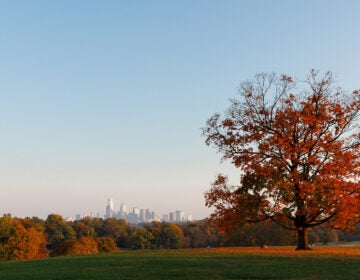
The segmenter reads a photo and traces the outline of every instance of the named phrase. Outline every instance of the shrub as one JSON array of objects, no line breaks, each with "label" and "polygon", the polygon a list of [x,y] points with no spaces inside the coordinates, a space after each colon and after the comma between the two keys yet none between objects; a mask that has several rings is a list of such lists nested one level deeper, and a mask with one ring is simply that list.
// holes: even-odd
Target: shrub
[{"label": "shrub", "polygon": [[114,252],[118,252],[119,250],[119,249],[113,239],[109,237],[98,237],[96,239],[98,251],[101,253]]},{"label": "shrub", "polygon": [[98,246],[98,244],[93,238],[89,237],[81,237],[80,239],[76,240],[66,240],[61,243],[56,247],[54,251],[51,252],[51,256],[70,255],[75,255],[94,254],[99,253]]}]

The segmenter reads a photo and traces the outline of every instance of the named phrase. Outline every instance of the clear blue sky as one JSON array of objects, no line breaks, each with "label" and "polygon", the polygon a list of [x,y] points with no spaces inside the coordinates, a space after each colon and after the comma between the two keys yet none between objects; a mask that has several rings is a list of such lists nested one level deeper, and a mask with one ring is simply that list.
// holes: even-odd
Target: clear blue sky
[{"label": "clear blue sky", "polygon": [[331,70],[337,74],[339,85],[348,90],[360,88],[360,1],[199,1],[30,1],[2,0],[0,6],[0,213],[9,213],[17,216],[46,216],[51,213],[72,216],[90,211],[104,213],[107,198],[112,197],[117,211],[122,200],[130,207],[153,208],[162,214],[179,208],[197,218],[203,218],[211,212],[205,208],[203,195],[218,172],[228,173],[234,182],[238,181],[240,172],[226,164],[220,164],[220,155],[204,144],[200,129],[213,113],[223,111],[228,103],[228,99],[235,95],[239,83],[259,72],[273,71],[304,78],[311,68]]}]

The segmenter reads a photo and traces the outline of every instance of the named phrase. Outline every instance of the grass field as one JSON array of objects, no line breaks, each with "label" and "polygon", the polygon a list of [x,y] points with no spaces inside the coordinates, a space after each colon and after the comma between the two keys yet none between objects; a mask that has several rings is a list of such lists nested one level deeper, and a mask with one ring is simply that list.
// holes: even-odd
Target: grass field
[{"label": "grass field", "polygon": [[293,248],[283,247],[265,248],[227,248],[145,251],[124,251],[120,253],[71,257],[61,257],[30,261],[19,261],[0,263],[0,279],[144,279],[310,279],[360,279],[360,247],[320,247],[308,252],[296,252]]}]

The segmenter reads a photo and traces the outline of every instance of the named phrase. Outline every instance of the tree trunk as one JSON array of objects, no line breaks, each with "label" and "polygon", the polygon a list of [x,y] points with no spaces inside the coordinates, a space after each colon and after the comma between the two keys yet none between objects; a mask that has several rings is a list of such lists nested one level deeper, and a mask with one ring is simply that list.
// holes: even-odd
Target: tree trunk
[{"label": "tree trunk", "polygon": [[308,232],[307,228],[302,227],[298,227],[300,228],[297,228],[297,246],[296,250],[311,250],[308,243]]}]

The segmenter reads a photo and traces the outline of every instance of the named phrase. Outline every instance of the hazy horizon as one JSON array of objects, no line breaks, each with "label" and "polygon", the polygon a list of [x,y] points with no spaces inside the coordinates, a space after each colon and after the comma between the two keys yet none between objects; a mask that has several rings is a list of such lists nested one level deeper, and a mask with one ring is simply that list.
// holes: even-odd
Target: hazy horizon
[{"label": "hazy horizon", "polygon": [[200,132],[210,115],[225,110],[229,99],[235,95],[240,82],[251,78],[258,72],[276,72],[304,80],[311,68],[334,72],[341,87],[348,91],[360,88],[358,65],[360,61],[359,45],[360,1],[316,1],[186,1],[4,1],[0,3],[0,57],[0,132],[0,185],[3,191],[0,197],[0,213],[11,213],[14,217],[34,216],[45,217],[53,212],[67,217],[90,212],[104,214],[108,198],[113,197],[116,211],[123,200],[129,207],[151,208],[162,214],[179,209],[192,215],[194,219],[202,219],[212,212],[205,207],[203,194],[218,173],[228,174],[234,183],[238,183],[240,172],[227,163],[220,163],[221,156],[205,144]]}]

